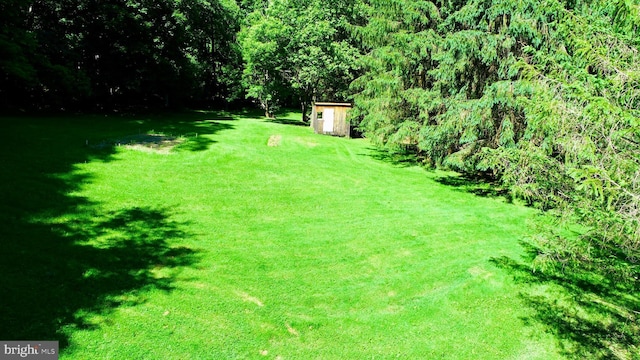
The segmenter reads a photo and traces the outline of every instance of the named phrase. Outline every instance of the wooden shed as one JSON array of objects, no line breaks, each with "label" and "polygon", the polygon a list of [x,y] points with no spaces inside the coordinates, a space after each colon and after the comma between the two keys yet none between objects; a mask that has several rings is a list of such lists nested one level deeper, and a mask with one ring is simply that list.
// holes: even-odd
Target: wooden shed
[{"label": "wooden shed", "polygon": [[317,102],[312,105],[311,124],[315,133],[322,134],[350,137],[351,127],[347,120],[347,111],[353,107],[350,103]]}]

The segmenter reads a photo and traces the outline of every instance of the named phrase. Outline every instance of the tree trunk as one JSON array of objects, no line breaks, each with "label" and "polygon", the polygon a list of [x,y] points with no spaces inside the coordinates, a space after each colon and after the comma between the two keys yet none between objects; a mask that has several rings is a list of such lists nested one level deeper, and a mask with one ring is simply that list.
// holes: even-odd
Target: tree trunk
[{"label": "tree trunk", "polygon": [[309,121],[309,117],[307,115],[308,106],[306,101],[303,100],[302,103],[301,108],[302,106],[302,119],[303,123],[307,123]]},{"label": "tree trunk", "polygon": [[269,103],[270,102],[266,101],[263,104],[263,105],[265,112],[265,117],[268,118],[272,118],[273,116],[273,115],[270,110]]}]

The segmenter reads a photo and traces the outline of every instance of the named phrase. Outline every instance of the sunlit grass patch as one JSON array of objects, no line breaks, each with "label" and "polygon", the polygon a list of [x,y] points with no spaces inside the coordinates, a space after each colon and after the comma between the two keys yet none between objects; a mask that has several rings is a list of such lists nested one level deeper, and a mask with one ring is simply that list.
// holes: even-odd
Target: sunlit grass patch
[{"label": "sunlit grass patch", "polygon": [[[503,256],[518,257],[524,252],[519,242],[527,233],[526,222],[533,210],[508,203],[503,197],[479,196],[436,181],[447,174],[378,158],[365,139],[351,140],[313,134],[310,128],[232,114],[197,113],[157,119],[116,122],[106,119],[88,127],[78,118],[40,164],[41,152],[23,152],[22,158],[4,152],[5,160],[24,181],[6,181],[5,193],[10,202],[1,209],[5,219],[3,233],[10,250],[18,254],[0,265],[11,277],[3,279],[5,288],[23,283],[12,297],[1,300],[13,332],[25,338],[56,338],[62,340],[62,358],[273,358],[292,359],[395,358],[551,358],[558,356],[554,339],[535,324],[522,321],[532,314],[518,294],[527,286],[513,281],[511,273],[490,260]],[[83,144],[85,139],[118,139],[133,134],[191,134],[166,157],[112,146],[95,150]],[[29,288],[51,271],[48,298],[33,297]],[[32,260],[21,252],[25,246],[45,246],[49,251]],[[33,307],[54,308],[52,315],[29,316],[22,313]],[[57,131],[55,126],[36,122],[42,133]],[[31,186],[41,190],[46,196],[29,196]],[[33,131],[20,138],[27,143]]]}]

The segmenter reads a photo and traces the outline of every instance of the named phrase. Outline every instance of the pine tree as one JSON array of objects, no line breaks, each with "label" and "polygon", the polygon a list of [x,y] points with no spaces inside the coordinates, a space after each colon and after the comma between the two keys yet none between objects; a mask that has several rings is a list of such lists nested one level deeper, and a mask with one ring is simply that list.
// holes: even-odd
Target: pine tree
[{"label": "pine tree", "polygon": [[630,1],[525,1],[487,0],[433,2],[399,1],[367,1],[369,19],[366,24],[354,27],[354,36],[363,42],[365,73],[352,84],[360,127],[371,140],[389,150],[414,152],[430,163],[469,173],[487,173],[502,181],[517,196],[540,208],[553,211],[564,224],[580,224],[583,230],[578,236],[567,237],[561,232],[540,237],[537,264],[542,267],[559,265],[601,274],[636,287],[640,269],[640,223],[638,219],[640,204],[640,143],[639,98],[638,5]]}]

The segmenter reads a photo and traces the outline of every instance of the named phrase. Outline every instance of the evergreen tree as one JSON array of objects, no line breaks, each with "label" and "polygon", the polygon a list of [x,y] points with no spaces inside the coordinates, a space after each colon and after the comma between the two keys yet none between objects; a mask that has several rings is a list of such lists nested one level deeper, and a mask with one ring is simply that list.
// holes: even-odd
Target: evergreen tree
[{"label": "evergreen tree", "polygon": [[602,275],[637,287],[640,253],[640,223],[638,219],[640,204],[640,134],[638,105],[640,64],[638,53],[638,5],[630,1],[529,1],[485,0],[434,2],[400,0],[396,1],[367,1],[368,23],[354,28],[354,36],[361,40],[367,55],[363,57],[364,75],[354,81],[356,115],[367,137],[391,151],[412,151],[428,162],[469,173],[487,173],[502,181],[518,196],[541,208],[550,209],[566,224],[582,224],[583,230],[578,236],[566,236],[567,232],[557,232],[540,237],[537,264],[541,266],[559,265]]}]

